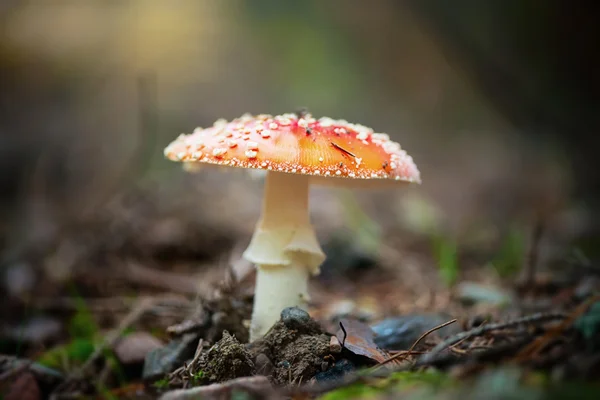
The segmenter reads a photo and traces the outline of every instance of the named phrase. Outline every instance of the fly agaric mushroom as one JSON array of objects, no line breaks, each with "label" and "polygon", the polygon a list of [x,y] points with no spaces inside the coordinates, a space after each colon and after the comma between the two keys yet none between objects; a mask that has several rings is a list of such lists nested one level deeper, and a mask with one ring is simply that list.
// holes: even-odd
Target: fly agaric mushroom
[{"label": "fly agaric mushroom", "polygon": [[188,163],[202,163],[267,171],[262,212],[251,241],[243,256],[257,266],[256,287],[250,333],[251,341],[261,337],[278,319],[283,308],[295,306],[306,308],[308,300],[308,282],[310,275],[317,275],[325,256],[318,242],[309,217],[309,187],[311,183],[348,186],[377,186],[398,182],[420,182],[420,173],[411,157],[386,135],[363,126],[329,118],[316,119],[305,113],[301,115],[287,114],[278,116],[264,115],[252,116],[247,114],[230,122],[220,119],[207,129],[197,128],[189,135],[182,134],[165,149],[165,156],[170,160]]}]

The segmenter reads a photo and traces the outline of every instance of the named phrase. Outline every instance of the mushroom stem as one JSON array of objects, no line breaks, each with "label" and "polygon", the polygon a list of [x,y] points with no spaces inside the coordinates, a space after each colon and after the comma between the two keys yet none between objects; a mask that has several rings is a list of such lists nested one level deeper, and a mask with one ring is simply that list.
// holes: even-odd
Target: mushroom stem
[{"label": "mushroom stem", "polygon": [[308,303],[308,281],[310,274],[319,274],[319,267],[325,258],[317,239],[309,218],[309,177],[300,175],[268,171],[266,179],[262,215],[257,225],[250,244],[243,257],[257,265],[256,285],[250,335],[250,341],[256,340],[264,335],[279,318],[281,311],[287,307],[306,308]]}]

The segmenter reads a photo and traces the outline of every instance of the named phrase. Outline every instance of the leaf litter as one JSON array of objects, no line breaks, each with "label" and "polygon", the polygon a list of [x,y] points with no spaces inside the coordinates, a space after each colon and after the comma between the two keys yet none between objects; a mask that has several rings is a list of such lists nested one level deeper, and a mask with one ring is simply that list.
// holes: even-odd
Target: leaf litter
[{"label": "leaf litter", "polygon": [[[528,269],[527,285],[515,287],[510,302],[479,302],[488,298],[485,287],[493,288],[495,297],[512,286],[479,278],[477,270],[469,274],[469,281],[483,283],[469,302],[463,302],[450,287],[422,285],[435,270],[422,269],[419,286],[404,283],[405,277],[386,268],[375,259],[366,268],[346,271],[343,280],[335,276],[335,257],[327,277],[314,283],[314,299],[308,314],[289,310],[261,341],[247,345],[252,298],[251,283],[238,281],[233,272],[218,262],[203,261],[204,267],[192,266],[188,258],[194,251],[171,251],[173,245],[146,237],[144,243],[160,243],[161,251],[122,257],[130,249],[142,246],[111,243],[101,248],[115,256],[98,258],[97,245],[80,257],[108,265],[102,276],[94,266],[76,271],[68,282],[55,282],[43,278],[35,299],[9,298],[3,309],[6,322],[14,321],[14,310],[34,310],[39,317],[64,322],[60,331],[53,322],[52,334],[20,336],[17,348],[2,343],[14,343],[15,328],[2,330],[12,342],[0,342],[5,353],[0,363],[0,388],[6,399],[17,390],[30,398],[71,398],[79,396],[182,399],[201,395],[207,398],[233,398],[244,393],[251,398],[307,398],[317,396],[332,399],[374,395],[393,398],[398,393],[431,393],[443,390],[464,397],[462,382],[475,382],[470,388],[503,387],[519,393],[533,384],[536,393],[550,384],[570,379],[597,380],[599,360],[597,340],[598,288],[590,278],[596,274],[587,263],[579,279],[553,282],[531,279],[532,272]],[[409,334],[386,343],[375,333],[378,322],[396,318],[403,322],[390,335],[403,335],[413,315],[447,316],[434,327],[417,325]],[[355,302],[340,315],[327,314],[333,303],[341,300]],[[38,361],[48,360],[52,351],[62,348],[51,365],[41,365]],[[125,368],[144,359],[144,371]],[[362,299],[369,299],[370,311],[361,310]],[[354,273],[361,275],[357,281],[351,278]],[[578,288],[588,281],[585,292]],[[165,262],[166,253],[173,259]]]}]

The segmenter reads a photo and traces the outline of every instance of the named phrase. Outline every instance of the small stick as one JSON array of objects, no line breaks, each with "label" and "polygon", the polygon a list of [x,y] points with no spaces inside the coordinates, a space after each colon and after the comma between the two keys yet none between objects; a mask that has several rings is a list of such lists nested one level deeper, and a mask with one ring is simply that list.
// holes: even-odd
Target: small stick
[{"label": "small stick", "polygon": [[600,300],[600,294],[592,297],[585,302],[581,304],[569,315],[564,317],[564,321],[560,325],[549,331],[544,335],[537,338],[517,354],[516,359],[519,360],[523,360],[528,357],[532,357],[539,354],[552,340],[573,324],[573,322],[587,311],[590,305],[599,300]]},{"label": "small stick", "polygon": [[454,348],[462,343],[466,340],[469,339],[465,337],[465,338],[459,341],[451,346],[450,347],[451,349]]},{"label": "small stick", "polygon": [[374,369],[377,369],[384,365],[389,363],[403,356],[406,356],[402,360],[398,360],[400,361],[404,360],[407,356],[411,354],[415,347],[426,337],[430,334],[457,321],[457,319],[453,319],[437,326],[429,330],[424,333],[417,339],[406,353],[399,353],[391,357],[374,367]]},{"label": "small stick", "polygon": [[195,354],[187,369],[190,374],[195,370],[197,364],[201,357],[203,348],[204,340],[201,338],[198,343]]},{"label": "small stick", "polygon": [[12,377],[21,373],[28,369],[33,362],[34,361],[27,360],[27,361],[11,369],[9,369],[0,375],[0,382],[6,381],[7,380]]},{"label": "small stick", "polygon": [[249,377],[241,377],[222,383],[216,383],[205,386],[199,386],[187,389],[179,389],[165,392],[158,400],[176,400],[187,399],[210,398],[229,398],[234,397],[230,394],[236,389],[247,392],[257,398],[269,399],[274,398],[274,389],[268,379],[263,376],[253,376]]},{"label": "small stick", "polygon": [[[415,365],[407,366],[403,366],[394,369],[394,372],[399,371],[408,371],[412,370],[416,367],[422,367],[435,364],[442,362],[461,363],[468,359],[468,357],[457,358],[453,355],[438,354],[445,348],[458,343],[472,336],[479,336],[486,332],[507,327],[512,327],[523,323],[566,318],[565,314],[557,313],[549,314],[539,313],[529,316],[523,317],[519,319],[502,323],[492,324],[478,327],[468,331],[460,333],[444,341],[434,348],[435,353],[431,352],[427,353],[418,359]],[[391,370],[387,370],[383,375],[377,375],[376,373],[380,364],[368,370],[369,376],[355,374],[349,375],[337,381],[302,387],[298,389],[285,391],[286,395],[294,394],[309,395],[322,394],[335,389],[359,382],[363,382],[367,378],[371,376],[383,377],[388,376]],[[496,347],[490,348],[481,352],[473,353],[472,357],[478,360],[483,360],[501,353],[505,353],[509,350],[519,348],[529,341],[529,339],[519,339],[514,342]],[[412,348],[430,332],[428,331],[410,348]],[[409,351],[397,353],[397,355],[409,354]],[[444,325],[434,328],[431,332],[437,328],[438,329]],[[446,324],[453,322],[449,321]]]},{"label": "small stick", "polygon": [[[469,357],[458,357],[451,355],[439,354],[445,348],[456,344],[472,336],[479,336],[489,331],[516,326],[520,324],[556,319],[561,319],[566,318],[566,315],[559,313],[539,313],[503,323],[492,324],[481,326],[465,332],[460,333],[448,339],[434,348],[435,353],[430,352],[419,358],[415,365],[407,366],[402,366],[393,370],[394,372],[401,371],[408,371],[412,370],[416,367],[422,367],[435,364],[442,362],[451,363],[460,363],[469,360]],[[287,396],[294,395],[319,395],[335,389],[349,385],[354,383],[363,382],[369,377],[388,377],[392,370],[385,371],[382,375],[376,373],[379,365],[368,370],[369,376],[355,374],[351,374],[341,379],[331,382],[316,384],[310,386],[306,385],[300,388],[288,388],[282,392]],[[521,338],[512,343],[502,345],[490,348],[481,352],[472,353],[472,357],[477,360],[483,360],[519,348],[528,342],[529,338]],[[396,354],[408,354],[408,350]]]},{"label": "small stick", "polygon": [[420,364],[427,364],[438,354],[448,347],[456,344],[468,338],[475,336],[480,336],[487,332],[512,327],[523,324],[558,319],[562,319],[566,318],[566,315],[562,313],[538,313],[502,323],[497,323],[480,326],[471,330],[459,333],[445,340],[436,346],[428,353],[421,357],[419,361]]},{"label": "small stick", "polygon": [[423,362],[423,357],[417,360],[413,368],[418,368],[431,366],[438,367],[448,366],[460,364],[473,364],[480,362],[496,360],[500,357],[509,356],[528,343],[531,339],[531,337],[525,337],[514,340],[515,341],[494,346],[482,351],[474,352],[469,351],[462,357],[458,357],[454,354],[449,354],[439,353]]},{"label": "small stick", "polygon": [[333,142],[330,142],[332,146],[341,151],[347,155],[352,156],[350,157],[356,158],[356,155],[349,151],[343,148],[337,144]]}]

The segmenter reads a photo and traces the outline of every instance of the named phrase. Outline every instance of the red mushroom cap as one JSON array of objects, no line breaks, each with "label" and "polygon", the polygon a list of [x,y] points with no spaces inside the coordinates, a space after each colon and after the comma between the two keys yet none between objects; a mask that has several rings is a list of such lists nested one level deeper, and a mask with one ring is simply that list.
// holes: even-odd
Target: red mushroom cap
[{"label": "red mushroom cap", "polygon": [[230,122],[223,120],[216,121],[212,127],[204,129],[198,128],[188,135],[182,134],[165,149],[165,156],[174,161],[209,163],[227,166],[268,170],[322,177],[350,178],[363,180],[380,179],[390,179],[408,182],[420,182],[420,173],[412,158],[395,142],[386,134],[374,133],[372,129],[361,125],[324,117],[317,120],[309,114],[300,115],[286,114],[277,116],[265,115],[252,116],[247,114]]}]

